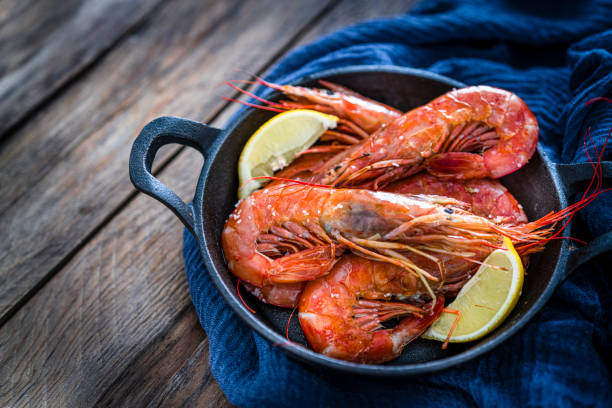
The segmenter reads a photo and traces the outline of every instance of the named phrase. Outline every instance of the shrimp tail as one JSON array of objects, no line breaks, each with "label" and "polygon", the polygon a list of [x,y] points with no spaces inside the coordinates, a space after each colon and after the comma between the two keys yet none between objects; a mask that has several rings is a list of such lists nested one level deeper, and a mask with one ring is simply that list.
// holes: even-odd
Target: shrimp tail
[{"label": "shrimp tail", "polygon": [[382,323],[393,318],[401,317],[412,314],[418,317],[423,317],[423,311],[420,307],[406,303],[361,299],[356,302],[356,306],[352,307],[356,324],[363,329],[369,331],[373,331],[382,327]]},{"label": "shrimp tail", "polygon": [[393,353],[397,358],[406,346],[421,335],[429,326],[439,318],[444,308],[444,296],[438,296],[437,299],[432,300],[433,304],[433,308],[425,315],[404,318],[393,331]]},{"label": "shrimp tail", "polygon": [[328,272],[333,266],[336,259],[335,246],[331,245],[320,246],[304,250],[275,259],[270,270],[268,272],[270,278],[276,283],[297,283],[312,280]]}]

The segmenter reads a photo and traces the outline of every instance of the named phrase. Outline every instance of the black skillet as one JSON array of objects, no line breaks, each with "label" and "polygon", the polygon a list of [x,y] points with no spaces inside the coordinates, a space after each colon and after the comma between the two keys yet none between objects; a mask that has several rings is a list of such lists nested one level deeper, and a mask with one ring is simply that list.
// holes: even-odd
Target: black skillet
[{"label": "black skillet", "polygon": [[[245,300],[257,313],[252,315],[237,297],[235,277],[227,269],[220,244],[220,236],[224,223],[237,201],[237,161],[244,144],[256,129],[273,115],[268,111],[250,109],[245,111],[224,130],[177,117],[162,117],[154,120],[144,128],[134,143],[130,158],[130,177],[137,189],[159,200],[175,213],[197,239],[205,265],[212,280],[236,315],[271,343],[277,345],[291,356],[314,365],[355,373],[376,376],[402,376],[439,371],[473,359],[492,349],[519,331],[541,308],[573,269],[590,259],[612,249],[612,232],[602,235],[581,249],[572,250],[567,240],[551,240],[543,252],[532,258],[524,283],[522,295],[515,309],[502,325],[482,340],[465,344],[452,344],[444,351],[437,342],[418,339],[408,346],[400,358],[383,365],[368,365],[351,363],[327,357],[312,351],[306,342],[297,319],[292,320],[290,335],[293,344],[285,340],[285,328],[291,311],[264,304],[243,292]],[[313,86],[321,78],[344,85],[365,95],[405,111],[428,102],[453,88],[464,87],[461,83],[435,74],[412,69],[379,66],[375,67],[350,67],[323,72],[295,82],[307,86]],[[526,166],[501,180],[524,207],[529,219],[536,219],[568,205],[568,198],[585,187],[584,182],[591,179],[594,170],[590,164],[561,165],[550,162],[542,150],[538,150]],[[152,175],[151,169],[157,150],[169,142],[190,146],[201,152],[205,159],[192,204],[186,204],[171,190]],[[604,162],[603,167],[604,177],[609,180],[612,175],[612,162]],[[570,224],[564,235],[572,233]]]}]

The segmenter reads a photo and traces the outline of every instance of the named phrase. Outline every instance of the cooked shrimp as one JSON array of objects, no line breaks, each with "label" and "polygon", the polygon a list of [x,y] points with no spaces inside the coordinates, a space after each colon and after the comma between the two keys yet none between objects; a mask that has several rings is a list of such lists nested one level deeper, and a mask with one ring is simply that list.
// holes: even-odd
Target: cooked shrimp
[{"label": "cooked shrimp", "polygon": [[[448,198],[433,196],[417,196],[411,197],[386,193],[377,193],[364,190],[334,189],[293,184],[271,186],[256,192],[240,202],[226,223],[222,236],[223,249],[230,270],[241,279],[258,287],[275,283],[293,283],[311,280],[329,272],[337,257],[347,248],[344,235],[365,238],[384,231],[388,232],[405,222],[436,212],[443,214],[443,205],[464,205],[458,201]],[[387,210],[391,218],[384,216]]]},{"label": "cooked shrimp", "polygon": [[391,182],[413,174],[423,169],[438,177],[461,179],[480,178],[499,178],[522,167],[535,152],[538,138],[538,127],[536,119],[527,106],[519,97],[508,91],[486,86],[478,86],[452,91],[423,106],[410,111],[375,133],[365,141],[333,157],[326,165],[322,175],[313,178],[312,182],[340,186],[360,185],[367,188],[380,189]]},{"label": "cooked shrimp", "polygon": [[[349,123],[356,123],[367,132],[366,138],[360,131],[346,129],[348,136],[356,134],[360,137],[341,147],[341,151],[329,160],[319,174],[309,181],[315,183],[338,186],[358,186],[374,189],[380,189],[391,182],[413,174],[424,169],[439,177],[459,179],[487,178],[499,178],[524,166],[534,153],[537,145],[539,130],[536,118],[522,99],[512,92],[488,86],[473,86],[451,91],[422,106],[401,115],[390,107],[375,102],[340,86],[327,84],[335,90],[328,92],[318,89],[273,84],[259,79],[260,83],[285,93],[298,102],[292,104],[271,102],[244,91],[259,100],[271,105],[271,109],[279,111],[298,108],[309,108],[349,118]],[[312,151],[338,151],[338,146],[321,146]],[[342,108],[346,105],[353,107],[353,99],[360,101],[355,109]]]},{"label": "cooked shrimp", "polygon": [[[385,188],[385,191],[403,194],[423,194],[447,196],[469,204],[471,213],[484,217],[497,224],[508,223],[526,223],[527,219],[522,207],[499,181],[486,179],[464,180],[441,180],[426,173],[421,173],[394,183]],[[279,284],[277,288],[274,284],[269,284],[260,289],[253,287],[252,293],[266,303],[284,307],[295,307],[304,284]],[[448,295],[454,295],[476,270],[478,265],[474,263],[467,262],[463,259],[438,254],[440,261],[445,265],[446,277],[446,282],[455,284],[445,288],[444,293]],[[436,264],[425,259],[411,259],[420,264],[423,269],[435,275],[438,268]],[[523,262],[526,266],[529,256],[523,256]],[[298,167],[290,166],[294,170]]]},{"label": "cooked shrimp", "polygon": [[[340,254],[348,249],[365,257],[381,260],[404,268],[422,281],[433,294],[430,283],[441,285],[445,278],[440,254],[461,258],[468,262],[480,263],[495,248],[501,247],[504,236],[509,236],[520,255],[541,251],[552,234],[555,223],[568,217],[593,200],[601,191],[597,190],[572,206],[529,223],[498,225],[485,218],[470,213],[464,203],[447,197],[419,195],[414,196],[354,189],[337,189],[290,183],[267,187],[242,200],[228,219],[222,234],[222,246],[230,270],[241,279],[258,287],[279,283],[294,283],[312,280],[329,272]],[[410,258],[407,254],[436,263],[440,274],[432,274]]]},{"label": "cooked shrimp", "polygon": [[[371,261],[352,255],[345,255],[328,275],[308,283],[300,299],[299,306],[299,318],[301,326],[309,343],[315,351],[333,357],[349,361],[374,364],[389,361],[399,356],[406,345],[422,334],[425,329],[438,318],[444,306],[444,298],[439,296],[434,306],[420,302],[407,302],[418,293],[419,281],[400,268],[383,262]],[[394,328],[384,328],[381,324],[394,318],[402,318]]]}]

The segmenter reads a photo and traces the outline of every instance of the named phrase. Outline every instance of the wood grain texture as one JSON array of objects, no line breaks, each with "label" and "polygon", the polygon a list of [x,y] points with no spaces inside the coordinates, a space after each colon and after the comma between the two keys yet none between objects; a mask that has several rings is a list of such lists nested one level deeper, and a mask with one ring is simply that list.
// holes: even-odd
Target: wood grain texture
[{"label": "wood grain texture", "polygon": [[232,406],[221,390],[218,384],[213,378],[210,370],[208,340],[205,340],[200,344],[192,355],[168,382],[162,385],[161,391],[151,402],[150,406],[174,406],[197,407],[221,407]]},{"label": "wood grain texture", "polygon": [[0,62],[0,78],[17,69],[42,48],[50,36],[70,20],[77,13],[81,0],[68,0],[60,2],[45,0],[41,1],[27,0],[1,0],[0,5],[0,54],[2,58]]},{"label": "wood grain texture", "polygon": [[[44,109],[6,143],[0,155],[0,197],[0,226],[11,235],[0,243],[0,320],[77,248],[86,240],[88,236],[134,192],[127,175],[127,164],[131,142],[148,121],[165,114],[181,116],[206,122],[225,103],[215,92],[216,86],[233,75],[232,68],[243,68],[257,72],[288,44],[292,37],[326,6],[326,2],[280,4],[273,0],[255,2],[202,0],[168,1],[141,29],[130,36],[83,78],[58,98],[54,104]],[[278,36],[279,26],[284,35]]]},{"label": "wood grain texture", "polygon": [[[176,217],[164,207],[145,195],[139,195],[38,293],[0,329],[0,406],[91,406],[96,403],[106,406],[144,406],[151,402],[174,398],[187,400],[195,396],[222,406],[227,405],[223,396],[209,374],[191,379],[211,395],[199,395],[196,388],[176,396],[171,385],[190,371],[180,363],[197,357],[195,364],[204,372],[209,373],[205,337],[193,314],[181,256],[182,229]],[[201,162],[199,154],[190,149],[176,166],[171,166],[160,179],[170,184],[180,195],[189,195],[193,190]]]},{"label": "wood grain texture", "polygon": [[100,407],[169,406],[225,406],[229,405],[217,383],[212,376],[210,370],[207,340],[196,315],[193,306],[189,305],[183,313],[178,316],[178,320],[162,338],[141,352],[116,379],[95,404]]},{"label": "wood grain texture", "polygon": [[[223,4],[192,1],[171,2],[160,9],[158,15],[114,49],[102,61],[15,135],[0,151],[0,193],[8,192],[11,199],[0,202],[0,224],[10,232],[9,243],[0,242],[0,311],[5,312],[55,268],[60,270],[0,328],[0,406],[231,406],[210,374],[208,344],[190,303],[180,252],[182,227],[168,209],[140,194],[121,207],[134,194],[127,179],[127,148],[145,122],[162,114],[181,115],[206,121],[222,104],[209,90],[223,80],[235,76],[230,68],[239,67],[257,72],[289,44],[289,37],[326,7],[330,12],[310,27],[305,36],[316,36],[360,19],[385,15],[406,5],[400,1],[379,2],[379,7],[368,7],[365,1],[344,1],[332,9],[325,3],[290,6],[267,2],[250,5],[236,1]],[[191,197],[202,159],[191,148],[180,153],[159,177],[185,198]],[[171,148],[162,153],[159,162],[177,150]],[[352,12],[354,6],[368,11],[364,14]],[[278,27],[283,27],[284,38],[278,38]],[[10,283],[25,276],[16,286]]]},{"label": "wood grain texture", "polygon": [[66,1],[46,0],[4,0],[0,6],[0,101],[0,137],[9,129],[102,53],[109,49],[125,32],[136,25],[158,4],[161,0],[70,0]]}]

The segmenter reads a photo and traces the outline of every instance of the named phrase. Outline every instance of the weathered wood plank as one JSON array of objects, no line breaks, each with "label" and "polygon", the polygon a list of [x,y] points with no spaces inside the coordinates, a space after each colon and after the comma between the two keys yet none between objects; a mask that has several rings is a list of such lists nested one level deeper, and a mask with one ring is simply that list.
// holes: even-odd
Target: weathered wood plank
[{"label": "weathered wood plank", "polygon": [[96,406],[107,407],[162,406],[225,406],[229,405],[218,385],[210,373],[208,349],[208,341],[195,313],[194,307],[190,304],[183,314],[179,316],[178,320],[162,338],[141,352],[116,379],[97,402]]},{"label": "weathered wood plank", "polygon": [[209,363],[209,356],[208,339],[201,343],[193,354],[167,383],[162,388],[160,393],[151,401],[150,406],[222,407],[233,406],[227,399],[217,383],[212,376]]},{"label": "weathered wood plank", "polygon": [[[139,195],[101,231],[67,265],[0,329],[0,406],[93,406],[96,402],[108,406],[142,406],[173,393],[164,389],[189,369],[180,367],[182,362],[196,356],[199,369],[204,373],[209,372],[204,335],[193,314],[181,256],[182,229],[174,214],[144,195]],[[176,165],[170,166],[161,178],[182,195],[187,195],[193,190],[201,160],[198,153],[190,149]],[[224,397],[208,374],[200,377],[202,387],[210,391],[211,395],[201,397],[222,406],[227,405]],[[196,390],[175,397],[188,399]]]},{"label": "weathered wood plank", "polygon": [[38,51],[40,50],[51,35],[69,21],[77,13],[81,0],[70,0],[59,2],[55,2],[47,0],[40,1],[28,0],[23,1],[17,0],[1,0],[0,5],[0,54],[2,58],[0,62],[0,77],[5,75],[17,69],[21,66]]},{"label": "weathered wood plank", "polygon": [[127,176],[127,163],[131,142],[145,124],[157,116],[169,114],[207,121],[222,104],[221,98],[215,94],[215,87],[233,74],[233,67],[258,71],[327,5],[325,1],[280,4],[274,0],[256,2],[200,0],[165,2],[148,23],[120,44],[103,61],[57,99],[55,103],[40,112],[10,140],[0,154],[0,197],[0,226],[9,234],[0,243],[0,320],[43,279],[47,276],[92,233],[98,225],[134,192]]},{"label": "weathered wood plank", "polygon": [[69,80],[116,43],[125,32],[139,23],[161,0],[150,0],[127,1],[119,0],[28,0],[22,1],[4,0],[0,6],[0,89],[0,137],[9,129]]}]

